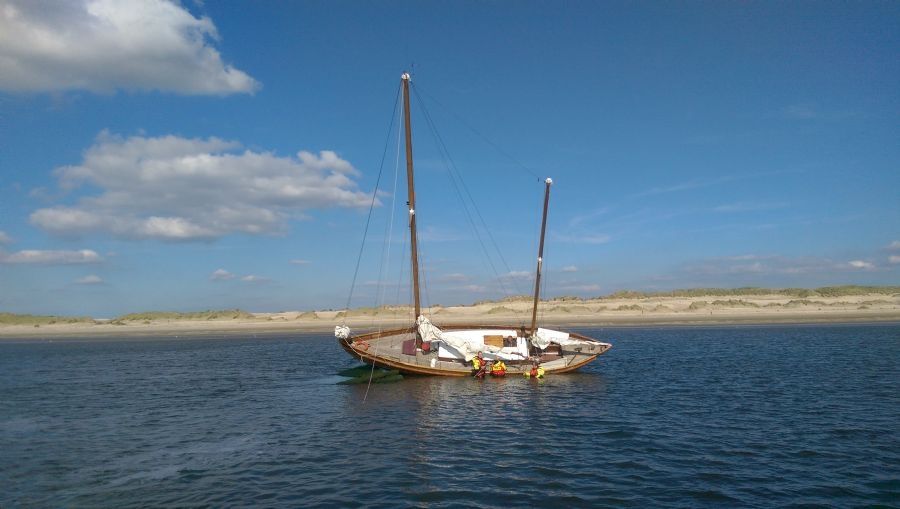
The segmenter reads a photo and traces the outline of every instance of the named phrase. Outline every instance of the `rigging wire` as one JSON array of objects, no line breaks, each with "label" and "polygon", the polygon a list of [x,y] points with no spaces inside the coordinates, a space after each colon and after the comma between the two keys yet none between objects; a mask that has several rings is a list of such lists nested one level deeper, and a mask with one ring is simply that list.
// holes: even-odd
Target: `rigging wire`
[{"label": "rigging wire", "polygon": [[[390,258],[394,219],[396,215],[396,208],[397,184],[399,176],[400,146],[400,130],[403,125],[398,123],[398,127],[397,148],[395,160],[395,166],[393,187],[391,197],[390,215],[388,225],[386,225],[387,235],[385,236],[382,251],[382,260],[379,271],[376,290],[375,311],[373,314],[373,323],[385,301],[385,295],[388,287],[382,279],[386,279],[385,271],[390,273]],[[375,363],[373,362],[371,366],[369,379],[363,401],[365,403],[374,375]],[[373,354],[377,356],[378,348],[381,342],[375,342],[375,349]],[[383,322],[378,324],[377,329],[379,333],[383,331]]]},{"label": "rigging wire", "polygon": [[392,111],[392,115],[385,143],[374,190],[373,189],[372,197],[367,218],[354,272],[346,305],[344,309],[344,315],[342,319],[342,325],[346,325],[346,319],[349,311],[359,272],[360,265],[375,204],[381,179],[388,146],[396,117],[397,107],[400,98],[401,86],[398,85],[395,101]]},{"label": "rigging wire", "polygon": [[[478,226],[475,221],[469,208],[470,204],[480,222],[498,257],[509,274],[511,270],[484,219],[468,187],[462,177],[456,165],[436,127],[434,121],[421,99],[417,103],[421,110],[431,133],[435,140],[440,154],[448,170],[448,174],[455,191],[460,200],[464,212],[475,234],[486,260],[498,281],[504,294],[507,298],[510,294],[503,282],[504,278],[499,274],[487,248],[484,243]],[[522,293],[516,280],[510,280],[518,293]],[[413,90],[418,95],[418,88],[414,85]]]},{"label": "rigging wire", "polygon": [[481,248],[484,255],[492,271],[497,278],[505,295],[509,294],[502,282],[502,280],[484,243],[478,226],[475,222],[469,209],[469,203],[463,195],[461,190],[460,185],[457,181],[459,177],[454,173],[452,160],[441,140],[430,117],[423,109],[423,114],[426,118],[426,122],[432,135],[435,139],[441,157],[447,168],[451,183],[459,199],[459,201],[463,206],[463,210]]},{"label": "rigging wire", "polygon": [[[431,127],[433,135],[435,136],[443,150],[449,163],[448,167],[455,175],[469,200],[480,222],[497,254],[509,274],[511,270],[493,236],[491,235],[490,230],[467,186],[440,135],[430,114],[424,105],[424,101],[419,100],[418,103]],[[511,280],[518,294],[522,293],[515,280]],[[413,88],[418,97],[418,89],[414,84]],[[465,204],[465,199],[460,200]]]},{"label": "rigging wire", "polygon": [[522,169],[541,182],[543,179],[536,172],[505,151],[492,141],[468,123],[451,109],[445,106],[439,101],[423,90],[422,94],[455,117],[460,123],[479,137],[499,153],[507,158]]}]

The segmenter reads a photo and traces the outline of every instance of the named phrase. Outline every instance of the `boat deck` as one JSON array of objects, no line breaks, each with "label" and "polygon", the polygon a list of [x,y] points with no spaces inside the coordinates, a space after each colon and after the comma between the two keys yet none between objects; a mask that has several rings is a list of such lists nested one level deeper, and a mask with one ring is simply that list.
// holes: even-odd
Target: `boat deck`
[{"label": "boat deck", "polygon": [[[436,349],[423,350],[415,347],[415,328],[406,328],[369,333],[338,340],[346,351],[363,362],[390,369],[396,369],[407,374],[454,376],[467,376],[471,374],[472,364],[462,359],[441,356]],[[521,374],[531,369],[533,359],[538,359],[547,373],[562,373],[575,370],[592,361],[612,346],[575,333],[570,333],[571,337],[588,342],[584,344],[566,346],[552,345],[542,352],[531,346],[530,357],[519,360],[504,360],[508,374]],[[483,330],[516,330],[520,327],[495,326],[469,326],[447,327],[443,331],[474,329]]]}]

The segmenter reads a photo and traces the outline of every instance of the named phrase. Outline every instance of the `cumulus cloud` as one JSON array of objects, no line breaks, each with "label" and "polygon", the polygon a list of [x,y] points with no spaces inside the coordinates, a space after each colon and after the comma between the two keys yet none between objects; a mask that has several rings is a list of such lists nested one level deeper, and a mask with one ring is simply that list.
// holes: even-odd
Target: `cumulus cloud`
[{"label": "cumulus cloud", "polygon": [[76,284],[85,285],[98,285],[104,282],[99,276],[95,275],[88,275],[83,277],[76,280]]},{"label": "cumulus cloud", "polygon": [[361,192],[353,178],[360,173],[331,150],[318,153],[299,152],[296,157],[280,157],[268,152],[239,151],[240,144],[215,138],[191,139],[174,136],[122,138],[103,131],[86,152],[80,165],[59,167],[55,171],[61,188],[71,190],[83,185],[99,190],[99,195],[82,196],[77,203],[40,209],[30,215],[31,223],[50,233],[65,236],[105,233],[121,239],[154,239],[172,241],[212,240],[233,233],[256,235],[284,233],[289,219],[303,217],[304,210],[328,207],[368,207],[372,196]]},{"label": "cumulus cloud", "polygon": [[4,253],[0,253],[0,263],[9,264],[24,264],[59,265],[98,263],[102,261],[102,257],[93,250],[83,249],[85,250],[23,250],[8,254]]},{"label": "cumulus cloud", "polygon": [[888,245],[887,249],[892,251],[896,250],[900,250],[900,240],[896,240],[892,242]]},{"label": "cumulus cloud", "polygon": [[211,274],[209,279],[214,281],[218,281],[234,279],[236,276],[228,271],[220,268],[216,270]]},{"label": "cumulus cloud", "polygon": [[252,93],[260,87],[259,83],[247,74],[224,62],[212,43],[219,38],[215,25],[208,17],[195,18],[186,8],[167,0],[0,0],[0,89],[12,91],[54,91],[70,89],[109,92],[117,89],[169,91],[184,94],[211,94]]},{"label": "cumulus cloud", "polygon": [[0,231],[0,245],[9,244],[13,243],[12,242],[12,238],[7,234],[3,231]]},{"label": "cumulus cloud", "polygon": [[890,255],[888,261],[889,259],[889,263],[894,264],[900,264],[900,255]]},{"label": "cumulus cloud", "polygon": [[853,268],[858,269],[870,270],[875,268],[874,264],[861,260],[854,260],[849,262],[848,261],[848,265]]},{"label": "cumulus cloud", "polygon": [[562,272],[577,272],[579,268],[573,265],[569,265],[562,268]]}]

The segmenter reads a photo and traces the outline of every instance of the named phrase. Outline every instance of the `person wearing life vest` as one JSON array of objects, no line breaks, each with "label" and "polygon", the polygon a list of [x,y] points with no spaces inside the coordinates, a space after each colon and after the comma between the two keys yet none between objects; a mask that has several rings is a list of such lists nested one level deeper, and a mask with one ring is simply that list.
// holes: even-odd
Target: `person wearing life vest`
[{"label": "person wearing life vest", "polygon": [[545,369],[536,362],[532,364],[531,369],[523,373],[526,378],[544,378]]},{"label": "person wearing life vest", "polygon": [[478,352],[472,360],[473,367],[472,371],[474,376],[479,377],[483,377],[485,369],[485,362],[482,353]]},{"label": "person wearing life vest", "polygon": [[505,363],[501,360],[497,359],[494,363],[491,368],[491,372],[492,376],[500,377],[505,376],[506,372],[506,367]]}]

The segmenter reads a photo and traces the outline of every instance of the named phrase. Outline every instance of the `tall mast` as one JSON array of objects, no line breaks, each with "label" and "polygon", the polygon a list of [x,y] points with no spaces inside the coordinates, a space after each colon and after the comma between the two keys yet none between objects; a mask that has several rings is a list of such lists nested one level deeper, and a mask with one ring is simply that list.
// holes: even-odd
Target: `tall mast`
[{"label": "tall mast", "polygon": [[412,148],[410,114],[409,85],[410,77],[409,73],[403,73],[401,79],[403,92],[404,108],[405,140],[408,192],[408,207],[410,234],[412,280],[414,301],[415,319],[417,320],[421,312],[420,300],[419,277],[415,207],[415,195]]},{"label": "tall mast", "polygon": [[551,178],[545,179],[545,190],[540,238],[536,274],[531,329],[531,334],[534,335],[536,331],[537,313],[539,298],[540,287],[544,244],[548,209],[550,189],[552,182]]}]

